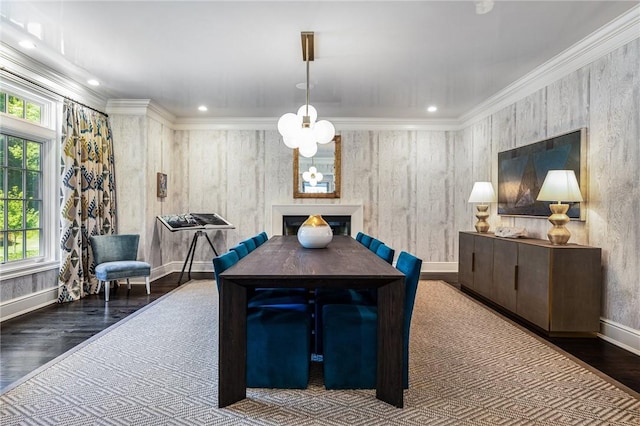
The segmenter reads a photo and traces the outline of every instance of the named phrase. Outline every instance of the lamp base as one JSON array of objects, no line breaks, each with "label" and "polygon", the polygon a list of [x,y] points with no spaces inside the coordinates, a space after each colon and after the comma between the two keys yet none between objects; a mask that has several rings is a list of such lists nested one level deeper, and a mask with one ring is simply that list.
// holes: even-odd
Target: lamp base
[{"label": "lamp base", "polygon": [[569,204],[558,204],[549,204],[552,215],[547,219],[554,225],[547,234],[549,241],[554,245],[566,245],[570,238],[571,234],[569,230],[564,226],[571,220],[566,214],[569,208]]},{"label": "lamp base", "polygon": [[478,220],[475,225],[476,231],[480,233],[485,233],[489,231],[490,225],[486,220],[489,216],[488,210],[489,204],[479,204],[476,206],[477,210],[476,217]]}]

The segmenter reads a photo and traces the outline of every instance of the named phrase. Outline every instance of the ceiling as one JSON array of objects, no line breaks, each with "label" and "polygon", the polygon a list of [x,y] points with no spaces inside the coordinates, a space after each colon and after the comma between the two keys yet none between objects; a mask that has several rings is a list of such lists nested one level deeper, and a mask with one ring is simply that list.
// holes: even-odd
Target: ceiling
[{"label": "ceiling", "polygon": [[[276,117],[295,110],[305,102],[305,91],[295,87],[305,81],[306,70],[302,55],[300,32],[315,31],[315,60],[310,63],[310,103],[317,108],[320,119],[333,117],[427,119],[455,119],[639,3],[635,1],[496,1],[491,12],[477,15],[474,1],[134,1],[52,1],[41,2],[1,0],[0,9],[3,42],[83,84],[90,77],[102,82],[94,91],[106,99],[150,99],[178,118],[186,117],[249,118]],[[38,39],[26,32],[26,23],[40,23],[41,35]],[[37,44],[37,49],[26,51],[17,43],[28,36]],[[431,104],[439,107],[434,114],[425,110]],[[208,112],[198,112],[198,105],[207,105]]]}]

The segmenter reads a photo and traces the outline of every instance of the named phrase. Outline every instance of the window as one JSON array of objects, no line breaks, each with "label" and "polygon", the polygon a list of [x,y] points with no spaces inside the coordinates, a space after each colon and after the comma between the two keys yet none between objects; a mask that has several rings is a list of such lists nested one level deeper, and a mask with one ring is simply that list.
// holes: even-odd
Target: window
[{"label": "window", "polygon": [[58,101],[39,89],[30,87],[19,82],[0,79],[0,186],[0,270],[4,279],[35,272],[41,267],[48,268],[55,263],[58,224],[56,199],[56,165],[58,137],[54,124],[59,106]]},{"label": "window", "polygon": [[42,105],[35,103],[12,94],[0,92],[0,112],[6,113],[12,116],[25,119],[34,123],[41,124],[42,118]]},{"label": "window", "polygon": [[41,245],[42,227],[41,219],[42,203],[42,143],[22,138],[14,137],[7,134],[0,134],[0,214],[2,221],[0,228],[0,242],[2,249],[0,256],[0,261],[5,262],[41,257],[42,253]]}]

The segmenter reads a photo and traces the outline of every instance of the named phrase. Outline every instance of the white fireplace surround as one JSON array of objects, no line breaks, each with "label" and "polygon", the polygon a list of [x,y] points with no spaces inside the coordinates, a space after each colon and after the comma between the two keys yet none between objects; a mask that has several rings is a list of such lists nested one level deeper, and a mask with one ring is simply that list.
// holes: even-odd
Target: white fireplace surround
[{"label": "white fireplace surround", "polygon": [[295,215],[299,216],[319,214],[320,215],[330,215],[351,216],[351,235],[355,237],[358,232],[362,232],[363,228],[363,205],[333,204],[289,204],[287,205],[272,205],[272,223],[270,235],[282,235],[283,221],[283,216]]}]

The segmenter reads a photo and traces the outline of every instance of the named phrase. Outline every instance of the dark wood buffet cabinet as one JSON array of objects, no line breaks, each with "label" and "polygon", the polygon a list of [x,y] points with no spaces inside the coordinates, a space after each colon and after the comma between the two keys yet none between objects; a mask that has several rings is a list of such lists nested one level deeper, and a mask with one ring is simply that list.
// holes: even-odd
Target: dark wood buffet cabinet
[{"label": "dark wood buffet cabinet", "polygon": [[555,246],[546,240],[526,238],[513,239],[497,237],[490,233],[459,232],[459,260],[458,281],[463,288],[477,294],[538,327],[548,334],[557,336],[592,335],[599,331],[601,291],[601,249],[573,244]]}]

